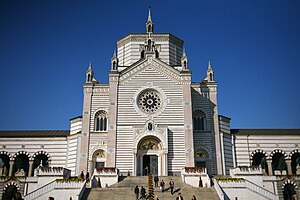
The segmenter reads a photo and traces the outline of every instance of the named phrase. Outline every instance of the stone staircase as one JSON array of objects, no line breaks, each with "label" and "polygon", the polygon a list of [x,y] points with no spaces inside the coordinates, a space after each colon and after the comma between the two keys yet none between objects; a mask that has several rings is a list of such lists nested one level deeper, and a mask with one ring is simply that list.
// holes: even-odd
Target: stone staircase
[{"label": "stone staircase", "polygon": [[[122,181],[107,188],[94,188],[87,190],[85,195],[83,196],[82,200],[99,200],[103,199],[103,200],[107,199],[114,200],[135,200],[134,188],[137,184],[140,189],[142,185],[145,188],[148,194],[148,177],[144,176],[145,177],[137,177],[131,176],[129,177],[125,177]],[[180,192],[184,198],[184,199],[188,200],[192,198],[192,195],[195,195],[197,199],[206,200],[219,200],[217,193],[213,187],[209,188],[198,188],[190,186],[182,182],[181,177],[175,176],[171,176],[167,177],[159,177],[160,182],[163,179],[166,184],[166,191],[162,192],[159,189],[159,187],[153,189],[156,197],[157,195],[160,200],[172,200],[176,199],[177,194]],[[175,183],[175,189],[174,187],[175,194],[173,195],[170,194],[170,190],[168,190],[169,182],[171,177]]]}]

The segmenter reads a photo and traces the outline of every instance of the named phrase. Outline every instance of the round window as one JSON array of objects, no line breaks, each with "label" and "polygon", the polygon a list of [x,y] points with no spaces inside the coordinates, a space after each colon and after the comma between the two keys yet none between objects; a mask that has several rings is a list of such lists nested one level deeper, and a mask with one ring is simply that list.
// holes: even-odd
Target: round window
[{"label": "round window", "polygon": [[146,90],[139,95],[138,100],[138,105],[139,107],[143,112],[151,114],[157,112],[160,108],[162,104],[162,99],[160,95],[157,91],[153,90]]}]

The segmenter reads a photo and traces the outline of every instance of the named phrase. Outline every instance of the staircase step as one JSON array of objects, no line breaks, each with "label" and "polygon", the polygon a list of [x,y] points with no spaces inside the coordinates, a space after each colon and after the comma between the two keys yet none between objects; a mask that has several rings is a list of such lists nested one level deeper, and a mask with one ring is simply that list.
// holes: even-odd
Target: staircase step
[{"label": "staircase step", "polygon": [[[218,200],[219,198],[214,188],[213,187],[209,188],[199,188],[193,187],[182,182],[181,177],[176,176],[170,177],[159,177],[159,180],[164,180],[166,184],[166,191],[162,192],[160,191],[159,187],[154,187],[154,193],[159,199],[164,200],[174,200],[179,192],[180,192],[185,199],[191,199],[194,194],[197,199],[206,200]],[[107,188],[92,188],[87,196],[82,199],[93,200],[103,199],[122,200],[134,200],[135,198],[134,189],[137,184],[140,189],[142,185],[148,193],[148,177],[144,176],[145,177],[136,177],[132,176],[125,178],[120,182],[113,185]],[[175,189],[174,187],[175,194],[171,195],[170,191],[168,187],[171,178],[175,183]]]}]

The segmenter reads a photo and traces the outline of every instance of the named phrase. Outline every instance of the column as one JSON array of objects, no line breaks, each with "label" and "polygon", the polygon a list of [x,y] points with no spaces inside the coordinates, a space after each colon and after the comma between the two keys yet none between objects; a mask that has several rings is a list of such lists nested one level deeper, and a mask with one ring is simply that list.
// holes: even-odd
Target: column
[{"label": "column", "polygon": [[11,177],[13,174],[13,169],[14,161],[10,161],[9,164],[10,165],[9,170],[9,176]]},{"label": "column", "polygon": [[286,159],[285,161],[287,165],[287,175],[292,175],[292,170],[291,163],[291,159],[289,158],[290,159]]},{"label": "column", "polygon": [[164,160],[165,158],[164,167],[165,165],[164,172],[164,176],[168,176],[168,160],[167,153],[164,153]]},{"label": "column", "polygon": [[136,176],[137,172],[136,174],[137,169],[136,171],[137,167],[137,161],[136,163],[137,158],[137,155],[135,151],[133,154],[133,170],[132,175],[135,176]]},{"label": "column", "polygon": [[30,160],[29,163],[29,168],[28,177],[31,177],[32,176],[33,166],[33,160]]},{"label": "column", "polygon": [[269,174],[271,177],[273,174],[272,163],[272,159],[267,159],[267,162]]}]

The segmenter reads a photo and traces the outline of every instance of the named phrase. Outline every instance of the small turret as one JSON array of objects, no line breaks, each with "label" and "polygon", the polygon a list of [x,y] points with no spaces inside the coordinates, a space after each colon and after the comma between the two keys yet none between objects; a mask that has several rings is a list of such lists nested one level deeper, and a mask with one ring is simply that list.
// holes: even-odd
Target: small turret
[{"label": "small turret", "polygon": [[151,14],[151,9],[149,6],[148,19],[146,25],[146,32],[149,33],[153,33],[154,27],[154,25],[152,21]]},{"label": "small turret", "polygon": [[181,57],[181,65],[183,70],[187,70],[188,68],[188,59],[184,48],[182,59]]},{"label": "small turret", "polygon": [[111,60],[111,70],[113,71],[117,71],[118,69],[118,60],[116,52],[116,50],[114,50],[113,56]]},{"label": "small turret", "polygon": [[88,67],[88,69],[86,73],[86,83],[91,83],[93,81],[94,75],[92,67],[92,66],[91,62]]},{"label": "small turret", "polygon": [[210,60],[208,63],[207,75],[205,79],[207,82],[215,82],[214,79],[214,73],[212,68],[211,65]]}]

